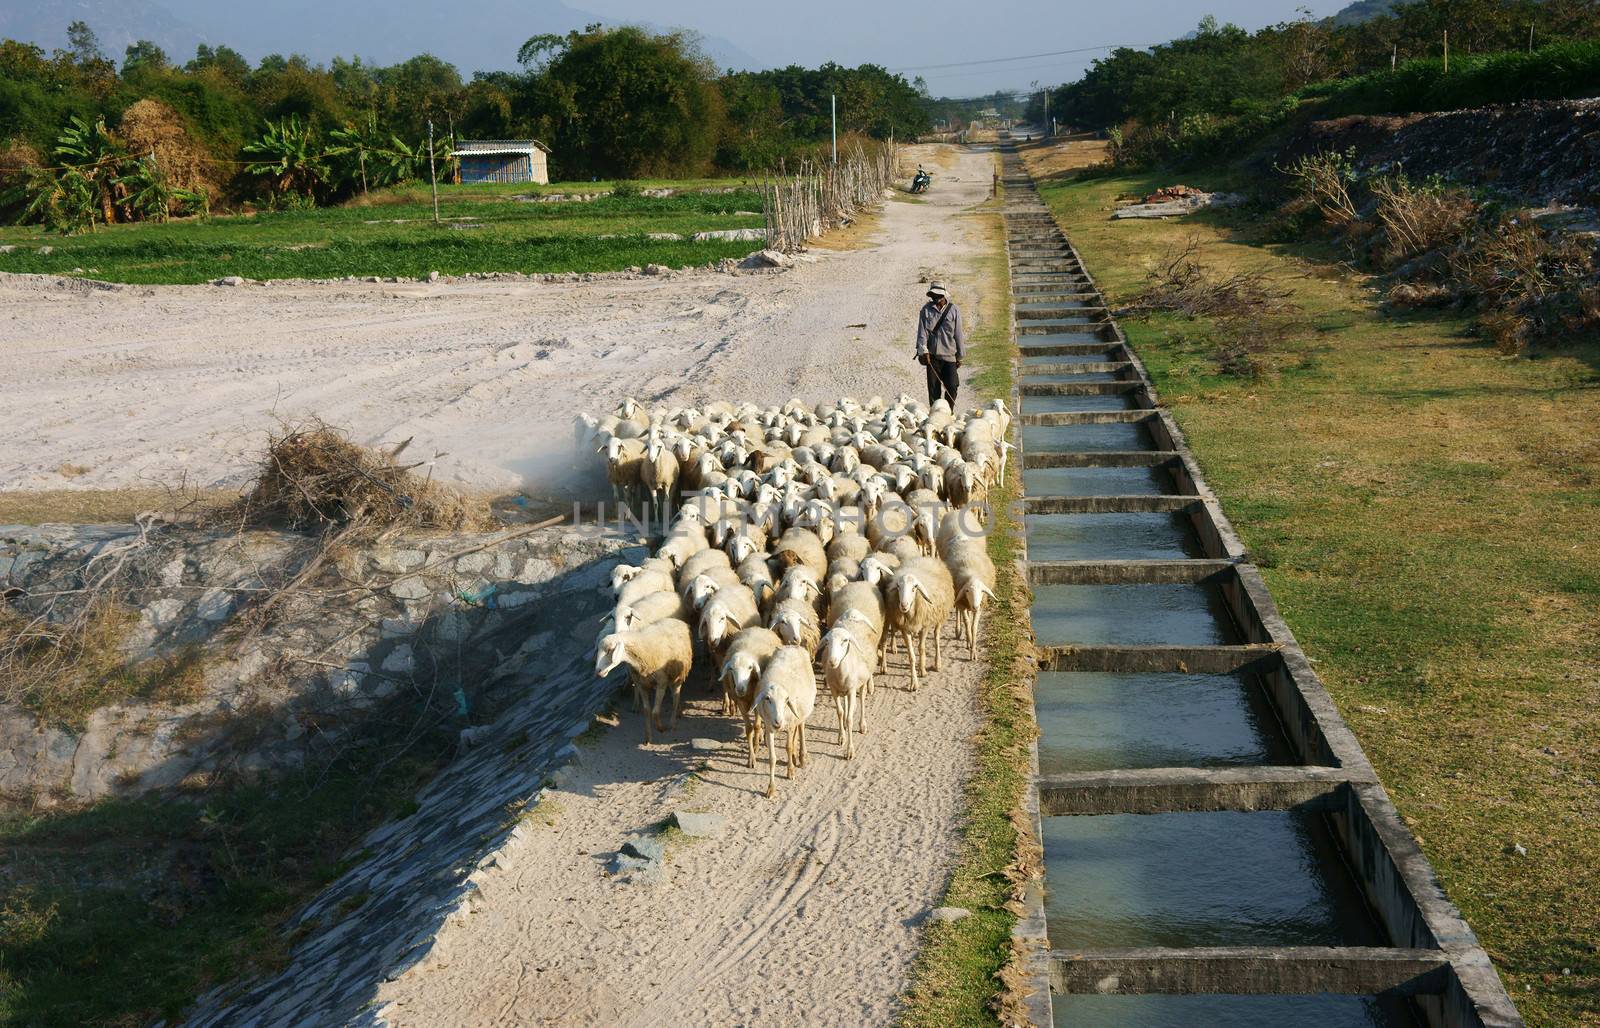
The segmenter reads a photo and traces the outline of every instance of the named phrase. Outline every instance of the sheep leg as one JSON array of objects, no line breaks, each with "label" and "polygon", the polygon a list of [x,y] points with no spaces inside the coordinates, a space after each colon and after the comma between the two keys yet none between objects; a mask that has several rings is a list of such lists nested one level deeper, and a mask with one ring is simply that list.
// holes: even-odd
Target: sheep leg
[{"label": "sheep leg", "polygon": [[872,679],[869,677],[865,688],[854,704],[859,733],[865,735],[865,698],[870,694]]},{"label": "sheep leg", "polygon": [[642,710],[644,715],[645,731],[645,739],[646,745],[650,745],[653,741],[652,734],[655,719],[654,712],[648,703],[643,703]]},{"label": "sheep leg", "polygon": [[793,780],[797,757],[795,746],[796,741],[795,730],[792,726],[786,733],[786,779]]},{"label": "sheep leg", "polygon": [[650,720],[656,731],[665,731],[660,720],[660,709],[667,690],[665,684],[657,684],[654,690],[654,695],[650,713]]},{"label": "sheep leg", "polygon": [[[908,661],[911,689],[914,693],[919,687],[918,661],[915,649],[916,644],[908,632],[906,636],[906,642],[908,653]],[[920,632],[916,642],[921,642]]]},{"label": "sheep leg", "polygon": [[846,758],[850,757],[849,748],[849,739],[850,735],[848,695],[835,694],[834,703],[838,719],[840,735]]},{"label": "sheep leg", "polygon": [[776,732],[772,731],[768,734],[769,752],[769,783],[766,795],[769,799],[775,796]]},{"label": "sheep leg", "polygon": [[934,639],[934,654],[933,671],[937,672],[941,669],[942,661],[942,637],[944,626],[942,622],[933,629]]},{"label": "sheep leg", "polygon": [[979,619],[981,614],[980,609],[974,608],[970,615],[970,623],[969,634],[970,650],[972,658],[976,660],[976,640],[978,632]]},{"label": "sheep leg", "polygon": [[680,712],[683,683],[674,683],[671,689],[672,695],[672,708],[671,719],[668,726],[669,731],[675,728]]},{"label": "sheep leg", "polygon": [[756,753],[759,741],[759,721],[751,721],[748,717],[744,727],[748,753],[748,767],[753,770],[756,765]]},{"label": "sheep leg", "polygon": [[802,720],[797,727],[799,737],[798,746],[800,759],[799,766],[805,767],[808,759],[806,738],[807,740],[806,724]]}]

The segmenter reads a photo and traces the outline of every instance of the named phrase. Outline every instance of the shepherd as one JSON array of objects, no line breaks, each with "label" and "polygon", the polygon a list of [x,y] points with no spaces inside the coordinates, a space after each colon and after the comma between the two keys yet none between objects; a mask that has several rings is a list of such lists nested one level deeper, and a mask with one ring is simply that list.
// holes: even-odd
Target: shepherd
[{"label": "shepherd", "polygon": [[916,358],[926,369],[930,405],[944,398],[954,412],[959,382],[959,370],[964,354],[965,338],[959,311],[949,298],[949,291],[943,283],[934,280],[927,290],[928,302],[922,307],[918,318],[916,334]]}]

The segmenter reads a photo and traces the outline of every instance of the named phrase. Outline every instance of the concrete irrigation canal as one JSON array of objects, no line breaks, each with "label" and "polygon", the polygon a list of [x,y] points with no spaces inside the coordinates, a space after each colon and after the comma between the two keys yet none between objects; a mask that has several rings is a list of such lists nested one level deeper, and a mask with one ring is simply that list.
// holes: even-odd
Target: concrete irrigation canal
[{"label": "concrete irrigation canal", "polygon": [[1063,1025],[1516,1025],[1522,1023],[1481,946],[1452,905],[1284,622],[1131,349],[1011,146],[1003,145],[1006,225],[1021,362],[1019,392],[1027,554],[1034,630],[1042,654],[1035,698],[1040,726],[1038,796],[1045,860],[1043,903],[1023,927],[1042,939],[1036,1020]]}]

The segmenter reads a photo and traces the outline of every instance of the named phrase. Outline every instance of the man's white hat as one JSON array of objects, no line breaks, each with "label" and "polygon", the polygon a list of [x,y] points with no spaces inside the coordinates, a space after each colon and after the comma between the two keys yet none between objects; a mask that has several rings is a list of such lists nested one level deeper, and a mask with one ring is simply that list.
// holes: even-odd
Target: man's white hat
[{"label": "man's white hat", "polygon": [[927,294],[930,298],[945,297],[949,297],[949,291],[943,283],[938,281],[933,281],[928,287]]}]

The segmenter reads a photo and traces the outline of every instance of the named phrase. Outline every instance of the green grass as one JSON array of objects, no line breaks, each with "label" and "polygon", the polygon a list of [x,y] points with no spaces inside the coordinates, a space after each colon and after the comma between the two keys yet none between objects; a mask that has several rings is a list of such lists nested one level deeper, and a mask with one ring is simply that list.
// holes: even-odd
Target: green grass
[{"label": "green grass", "polygon": [[105,801],[83,809],[36,814],[14,809],[0,814],[0,874],[6,883],[0,905],[0,1023],[43,1026],[128,1025],[175,1017],[204,989],[242,973],[280,968],[293,941],[278,929],[283,919],[349,866],[349,849],[373,827],[412,808],[414,793],[453,752],[453,732],[427,734],[391,762],[397,740],[377,733],[360,738],[329,773],[265,785],[228,788],[179,797]]},{"label": "green grass", "polygon": [[441,190],[441,224],[434,224],[429,199],[396,193],[392,200],[305,211],[285,211],[105,227],[68,237],[34,228],[0,228],[0,241],[17,249],[0,257],[0,271],[73,275],[140,284],[198,283],[229,275],[260,279],[384,276],[421,277],[434,270],[446,275],[495,271],[528,273],[612,271],[655,262],[678,268],[746,254],[756,245],[749,242],[651,240],[651,233],[674,233],[686,237],[700,231],[761,227],[757,192],[686,193],[669,197],[607,197],[580,203],[526,203],[492,191],[503,187],[461,186]]},{"label": "green grass", "polygon": [[[1048,185],[1044,192],[1113,306],[1143,287],[1148,263],[1193,235],[1202,245],[1198,259],[1221,272],[1257,268],[1289,290],[1300,309],[1268,357],[1273,372],[1257,383],[1217,375],[1212,363],[1217,325],[1167,316],[1125,320],[1124,326],[1298,637],[1455,902],[1481,939],[1530,1025],[1600,1024],[1600,814],[1595,783],[1600,776],[1600,514],[1600,347],[1589,341],[1527,359],[1504,358],[1472,334],[1468,316],[1456,313],[1382,317],[1372,282],[1334,265],[1325,249],[1256,245],[1249,212],[1210,214],[1167,222],[1109,221],[1112,197],[1163,185],[1151,176]],[[1218,184],[1202,174],[1185,180],[1203,188]]]},{"label": "green grass", "polygon": [[[975,739],[975,767],[967,786],[961,851],[942,903],[968,909],[972,915],[957,921],[929,925],[913,970],[900,1022],[907,1026],[987,1026],[999,1023],[991,1004],[1000,987],[995,977],[1008,962],[1016,917],[1010,908],[1014,887],[1010,874],[1019,861],[1019,835],[1016,821],[1027,781],[1030,743],[1035,736],[1031,697],[1021,655],[1028,631],[1026,590],[1015,572],[1019,528],[1010,509],[1019,492],[1019,472],[1013,466],[1006,481],[989,496],[993,514],[988,548],[999,572],[997,595],[983,620],[988,664],[977,698],[983,723]],[[970,384],[981,397],[1010,398],[1013,354],[1009,320],[1009,278],[996,199],[984,206],[997,212],[985,229],[991,241],[972,281],[961,288],[962,295],[977,295],[983,313],[968,353],[975,368]]]}]

